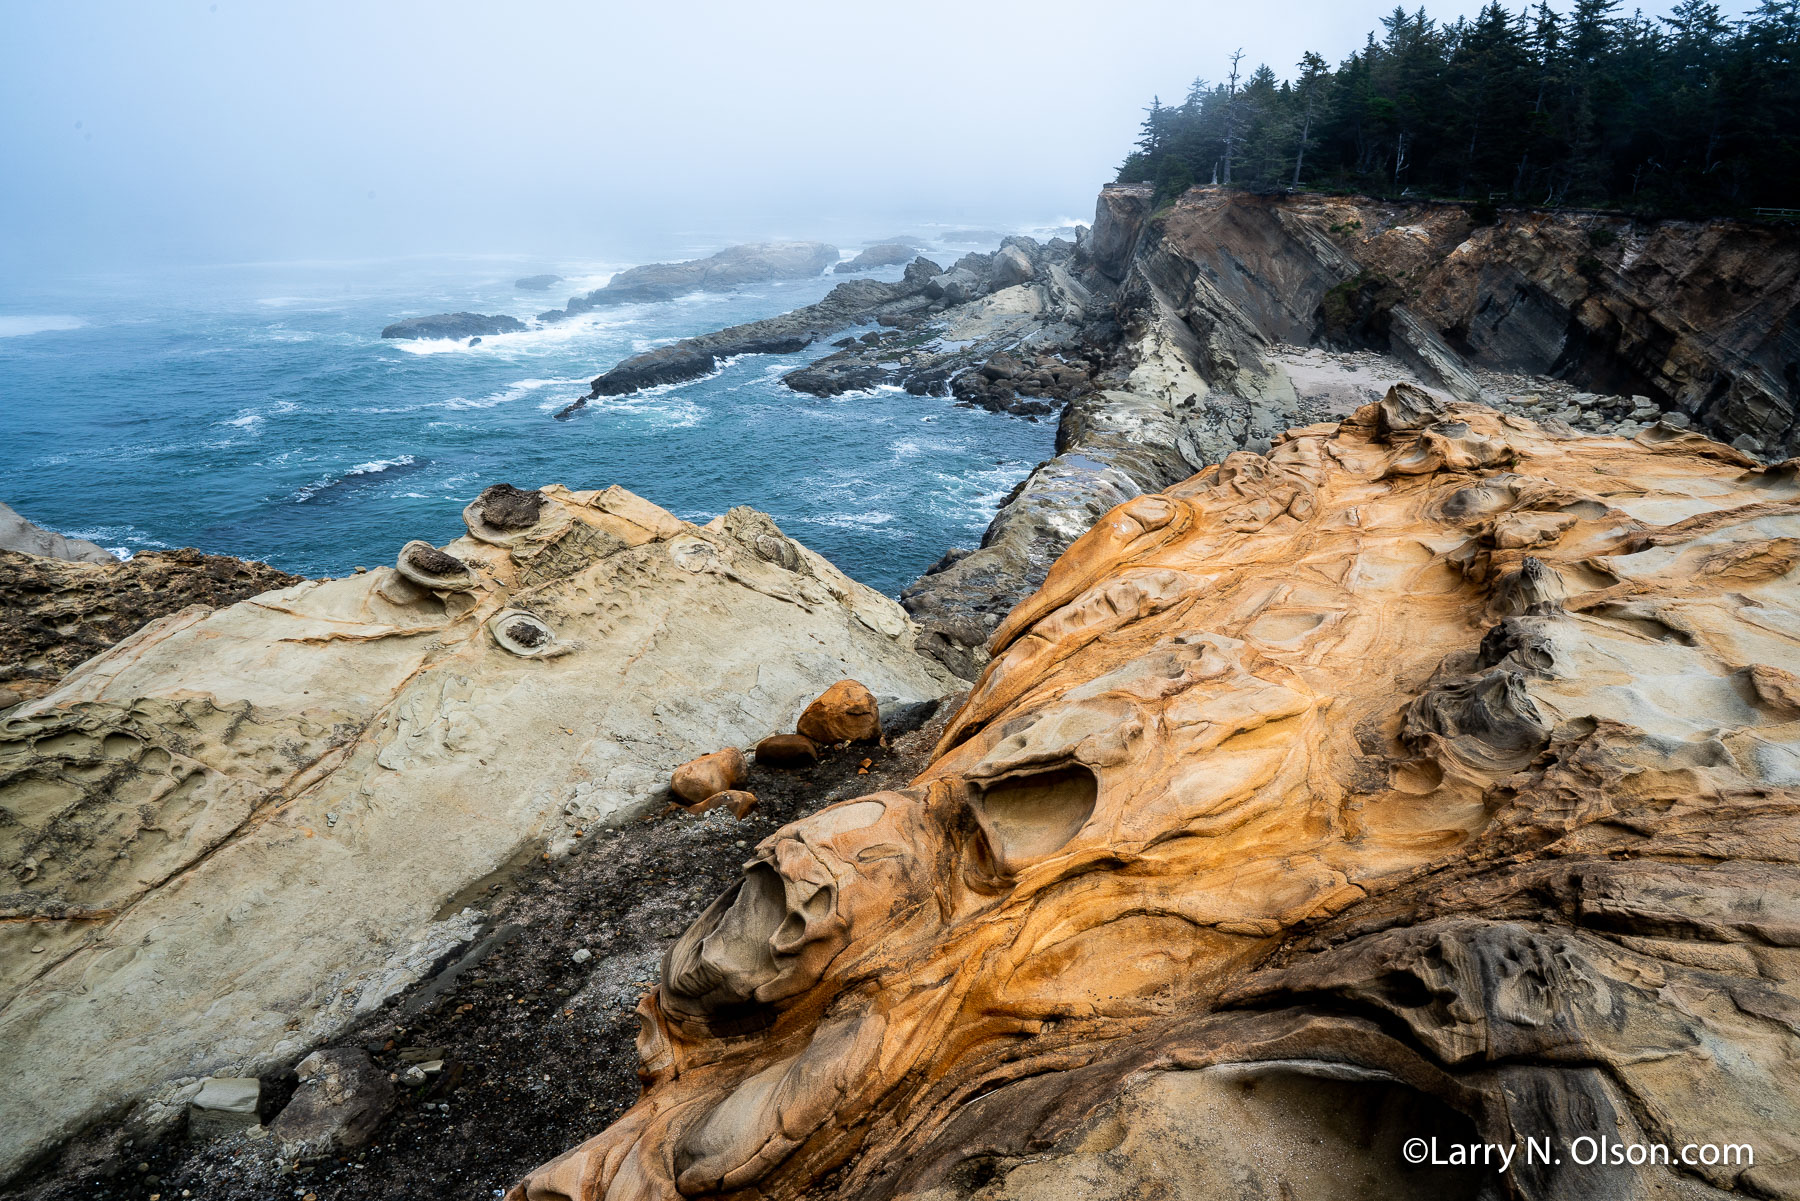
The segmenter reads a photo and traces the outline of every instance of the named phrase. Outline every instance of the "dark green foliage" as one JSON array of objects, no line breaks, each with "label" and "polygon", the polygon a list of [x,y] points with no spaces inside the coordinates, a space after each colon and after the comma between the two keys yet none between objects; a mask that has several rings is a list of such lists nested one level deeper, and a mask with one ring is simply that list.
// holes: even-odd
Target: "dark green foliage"
[{"label": "dark green foliage", "polygon": [[1119,179],[1154,181],[1159,205],[1194,183],[1224,182],[1261,191],[1291,186],[1463,199],[1477,225],[1491,223],[1500,203],[1609,207],[1648,213],[1699,215],[1767,207],[1800,208],[1800,0],[1766,0],[1742,19],[1728,19],[1712,0],[1680,0],[1664,18],[1620,13],[1618,0],[1575,0],[1566,15],[1543,4],[1514,14],[1493,1],[1474,18],[1445,25],[1399,7],[1381,20],[1381,30],[1334,69],[1309,52],[1290,83],[1263,66],[1241,76],[1234,61],[1223,85],[1197,80],[1179,106],[1152,105],[1136,150],[1122,166]]}]

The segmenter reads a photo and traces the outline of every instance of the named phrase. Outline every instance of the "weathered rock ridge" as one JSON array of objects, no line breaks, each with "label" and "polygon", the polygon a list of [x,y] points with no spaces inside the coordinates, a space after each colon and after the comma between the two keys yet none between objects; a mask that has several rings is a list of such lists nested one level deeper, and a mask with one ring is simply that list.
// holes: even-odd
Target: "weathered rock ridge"
[{"label": "weathered rock ridge", "polygon": [[854,280],[838,285],[821,301],[783,314],[683,340],[630,357],[595,379],[588,395],[556,413],[564,421],[599,398],[698,379],[718,369],[720,361],[748,354],[790,354],[855,325],[884,327],[833,344],[836,351],[782,377],[789,388],[812,395],[833,396],[883,385],[901,386],[915,395],[956,395],[967,403],[1036,417],[1055,411],[1044,398],[1065,399],[1089,386],[1087,364],[1058,357],[1073,346],[1076,324],[1084,319],[1089,297],[1065,268],[1075,248],[1070,242],[1013,237],[994,254],[967,254],[946,270],[922,256],[909,263],[899,281]]},{"label": "weathered rock ridge", "polygon": [[[514,1187],[511,1201],[621,1201],[679,1197],[994,1199],[1179,1196],[1624,1198],[1800,1195],[1800,1081],[1791,1070],[1800,1004],[1800,842],[1800,676],[1800,462],[1769,467],[1699,435],[1661,426],[1628,439],[1572,434],[1399,387],[1342,422],[1291,431],[1265,455],[1237,452],[1174,488],[1123,503],[1076,541],[991,638],[992,661],[913,785],[843,802],[776,831],[750,853],[741,876],[666,954],[658,987],[639,1003],[641,1101],[608,1129]],[[1468,1171],[1405,1167],[1402,1138],[1553,1140],[1559,1160]],[[1628,1143],[1751,1143],[1754,1162],[1592,1165],[1566,1153],[1582,1135]]]},{"label": "weathered rock ridge", "polygon": [[0,550],[0,710],[50,690],[65,674],[134,633],[147,623],[194,606],[220,607],[263,592],[300,583],[301,578],[261,563],[187,549],[142,552],[122,563],[107,555],[103,562],[71,561]]},{"label": "weathered rock ridge", "polygon": [[469,533],[442,549],[415,540],[402,548],[394,567],[336,580],[299,582],[217,610],[195,605],[151,623],[0,719],[0,1074],[0,1179],[95,1118],[132,1106],[142,1131],[166,1127],[200,1075],[253,1076],[283,1067],[383,1003],[483,931],[476,884],[541,851],[557,855],[587,831],[655,805],[671,767],[696,755],[790,728],[807,703],[848,675],[894,705],[917,704],[948,692],[954,679],[915,648],[918,632],[897,604],[852,581],[747,508],[698,528],[623,490],[528,492],[496,485],[464,511]]}]

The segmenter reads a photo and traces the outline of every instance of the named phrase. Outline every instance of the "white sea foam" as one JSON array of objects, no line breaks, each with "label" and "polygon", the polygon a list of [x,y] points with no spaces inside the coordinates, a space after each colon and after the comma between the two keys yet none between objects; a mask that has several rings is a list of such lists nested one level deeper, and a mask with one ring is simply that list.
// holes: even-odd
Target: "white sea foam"
[{"label": "white sea foam", "polygon": [[295,493],[293,499],[298,503],[307,501],[329,488],[359,476],[376,475],[396,468],[411,466],[418,462],[411,454],[402,454],[392,459],[378,459],[356,465],[335,477],[325,479],[303,487]]},{"label": "white sea foam", "polygon": [[602,339],[634,324],[632,316],[613,310],[589,312],[563,321],[533,324],[523,331],[482,335],[479,342],[470,347],[467,339],[383,339],[383,347],[392,347],[412,355],[430,355],[460,353],[495,356],[532,355],[554,352],[567,346]]},{"label": "white sea foam", "polygon": [[490,408],[522,399],[543,388],[555,386],[568,386],[588,381],[575,378],[543,378],[516,381],[505,389],[477,399],[454,397],[444,402],[442,407],[453,410]]},{"label": "white sea foam", "polygon": [[407,453],[390,460],[375,460],[354,466],[343,474],[347,477],[366,474],[376,474],[394,467],[411,465],[417,461],[413,456]]},{"label": "white sea foam", "polygon": [[0,315],[0,338],[26,336],[39,333],[66,331],[81,328],[87,324],[83,319],[69,315]]},{"label": "white sea foam", "polygon": [[836,528],[865,529],[872,528],[890,523],[895,519],[893,514],[879,510],[866,510],[858,512],[829,514],[804,518],[806,524]]},{"label": "white sea foam", "polygon": [[239,417],[221,422],[219,424],[248,429],[254,429],[266,420],[262,415],[252,413],[239,416]]}]

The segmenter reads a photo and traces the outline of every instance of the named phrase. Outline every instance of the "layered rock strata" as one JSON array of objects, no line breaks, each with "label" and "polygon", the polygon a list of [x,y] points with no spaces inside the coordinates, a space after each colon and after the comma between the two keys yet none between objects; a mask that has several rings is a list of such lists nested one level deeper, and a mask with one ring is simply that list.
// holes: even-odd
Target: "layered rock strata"
[{"label": "layered rock strata", "polygon": [[1298,344],[1371,345],[1413,361],[1453,394],[1469,395],[1471,366],[1555,376],[1593,393],[1643,397],[1756,454],[1781,458],[1800,450],[1800,239],[1790,230],[1725,221],[1644,223],[1596,215],[1505,210],[1492,225],[1479,225],[1462,206],[1392,203],[1352,197],[1296,196],[1269,198],[1197,188],[1137,235],[1186,262],[1270,337]]},{"label": "layered rock strata", "polygon": [[[1400,388],[1339,424],[1295,430],[1262,455],[1238,452],[1174,488],[1123,503],[1074,543],[991,639],[992,661],[913,785],[844,802],[782,828],[753,849],[742,876],[667,953],[658,987],[639,1004],[641,1101],[614,1125],[513,1188],[512,1201],[701,1197],[1014,1198],[1189,1196],[1792,1196],[1800,1193],[1800,1085],[1794,1076],[1800,795],[1800,463],[1768,467],[1699,435],[1659,426],[1631,440],[1565,435],[1513,416]],[[1549,1139],[1559,1153],[1511,1169],[1405,1168],[1401,1140],[1429,1136],[1514,1146]],[[1629,1144],[1753,1144],[1752,1160],[1594,1165],[1569,1149],[1582,1136]]]},{"label": "layered rock strata", "polygon": [[[1186,472],[1167,461],[1170,448],[1194,471],[1240,449],[1260,451],[1283,429],[1340,416],[1360,402],[1337,390],[1297,387],[1289,346],[1374,350],[1383,354],[1380,385],[1408,376],[1451,398],[1498,404],[1573,428],[1631,433],[1659,422],[1702,429],[1750,453],[1780,457],[1800,448],[1800,239],[1782,231],[1725,222],[1637,224],[1577,214],[1504,213],[1495,226],[1480,226],[1459,206],[1398,205],[1355,198],[1300,196],[1272,198],[1197,188],[1158,214],[1147,186],[1111,185],[1100,193],[1094,225],[1068,266],[1089,299],[1079,338],[1095,398],[1070,400],[1053,458],[1014,492],[972,552],[954,552],[903,593],[904,602],[944,645],[946,662],[979,663],[982,639],[1094,515],[1134,492],[1162,488]],[[1116,425],[1137,426],[1140,413],[1158,409],[1126,462],[1082,444],[1096,406],[1118,409]]]},{"label": "layered rock strata", "polygon": [[895,706],[918,705],[949,691],[953,678],[914,648],[918,633],[897,604],[855,583],[747,508],[698,528],[625,491],[522,490],[496,486],[467,508],[468,535],[443,548],[409,542],[394,567],[337,580],[298,582],[218,610],[195,605],[152,622],[0,721],[0,1076],[0,1178],[93,1119],[133,1104],[151,1128],[195,1076],[255,1076],[283,1067],[393,996],[483,929],[472,901],[522,856],[558,853],[586,830],[657,804],[670,768],[695,755],[790,728],[810,700],[849,675]]}]

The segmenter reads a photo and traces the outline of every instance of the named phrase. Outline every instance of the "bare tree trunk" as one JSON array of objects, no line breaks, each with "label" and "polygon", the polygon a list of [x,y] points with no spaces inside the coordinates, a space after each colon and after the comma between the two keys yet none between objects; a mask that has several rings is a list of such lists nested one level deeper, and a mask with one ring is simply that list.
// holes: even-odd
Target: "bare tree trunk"
[{"label": "bare tree trunk", "polygon": [[1301,172],[1305,151],[1309,137],[1312,114],[1312,102],[1309,96],[1303,123],[1303,127],[1297,152],[1292,188],[1298,189],[1301,181]]},{"label": "bare tree trunk", "polygon": [[1228,81],[1226,116],[1225,149],[1223,168],[1223,183],[1228,187],[1231,182],[1233,153],[1235,141],[1235,129],[1237,110],[1237,85],[1239,78],[1239,64],[1244,52],[1240,47],[1231,57],[1231,69]]}]

